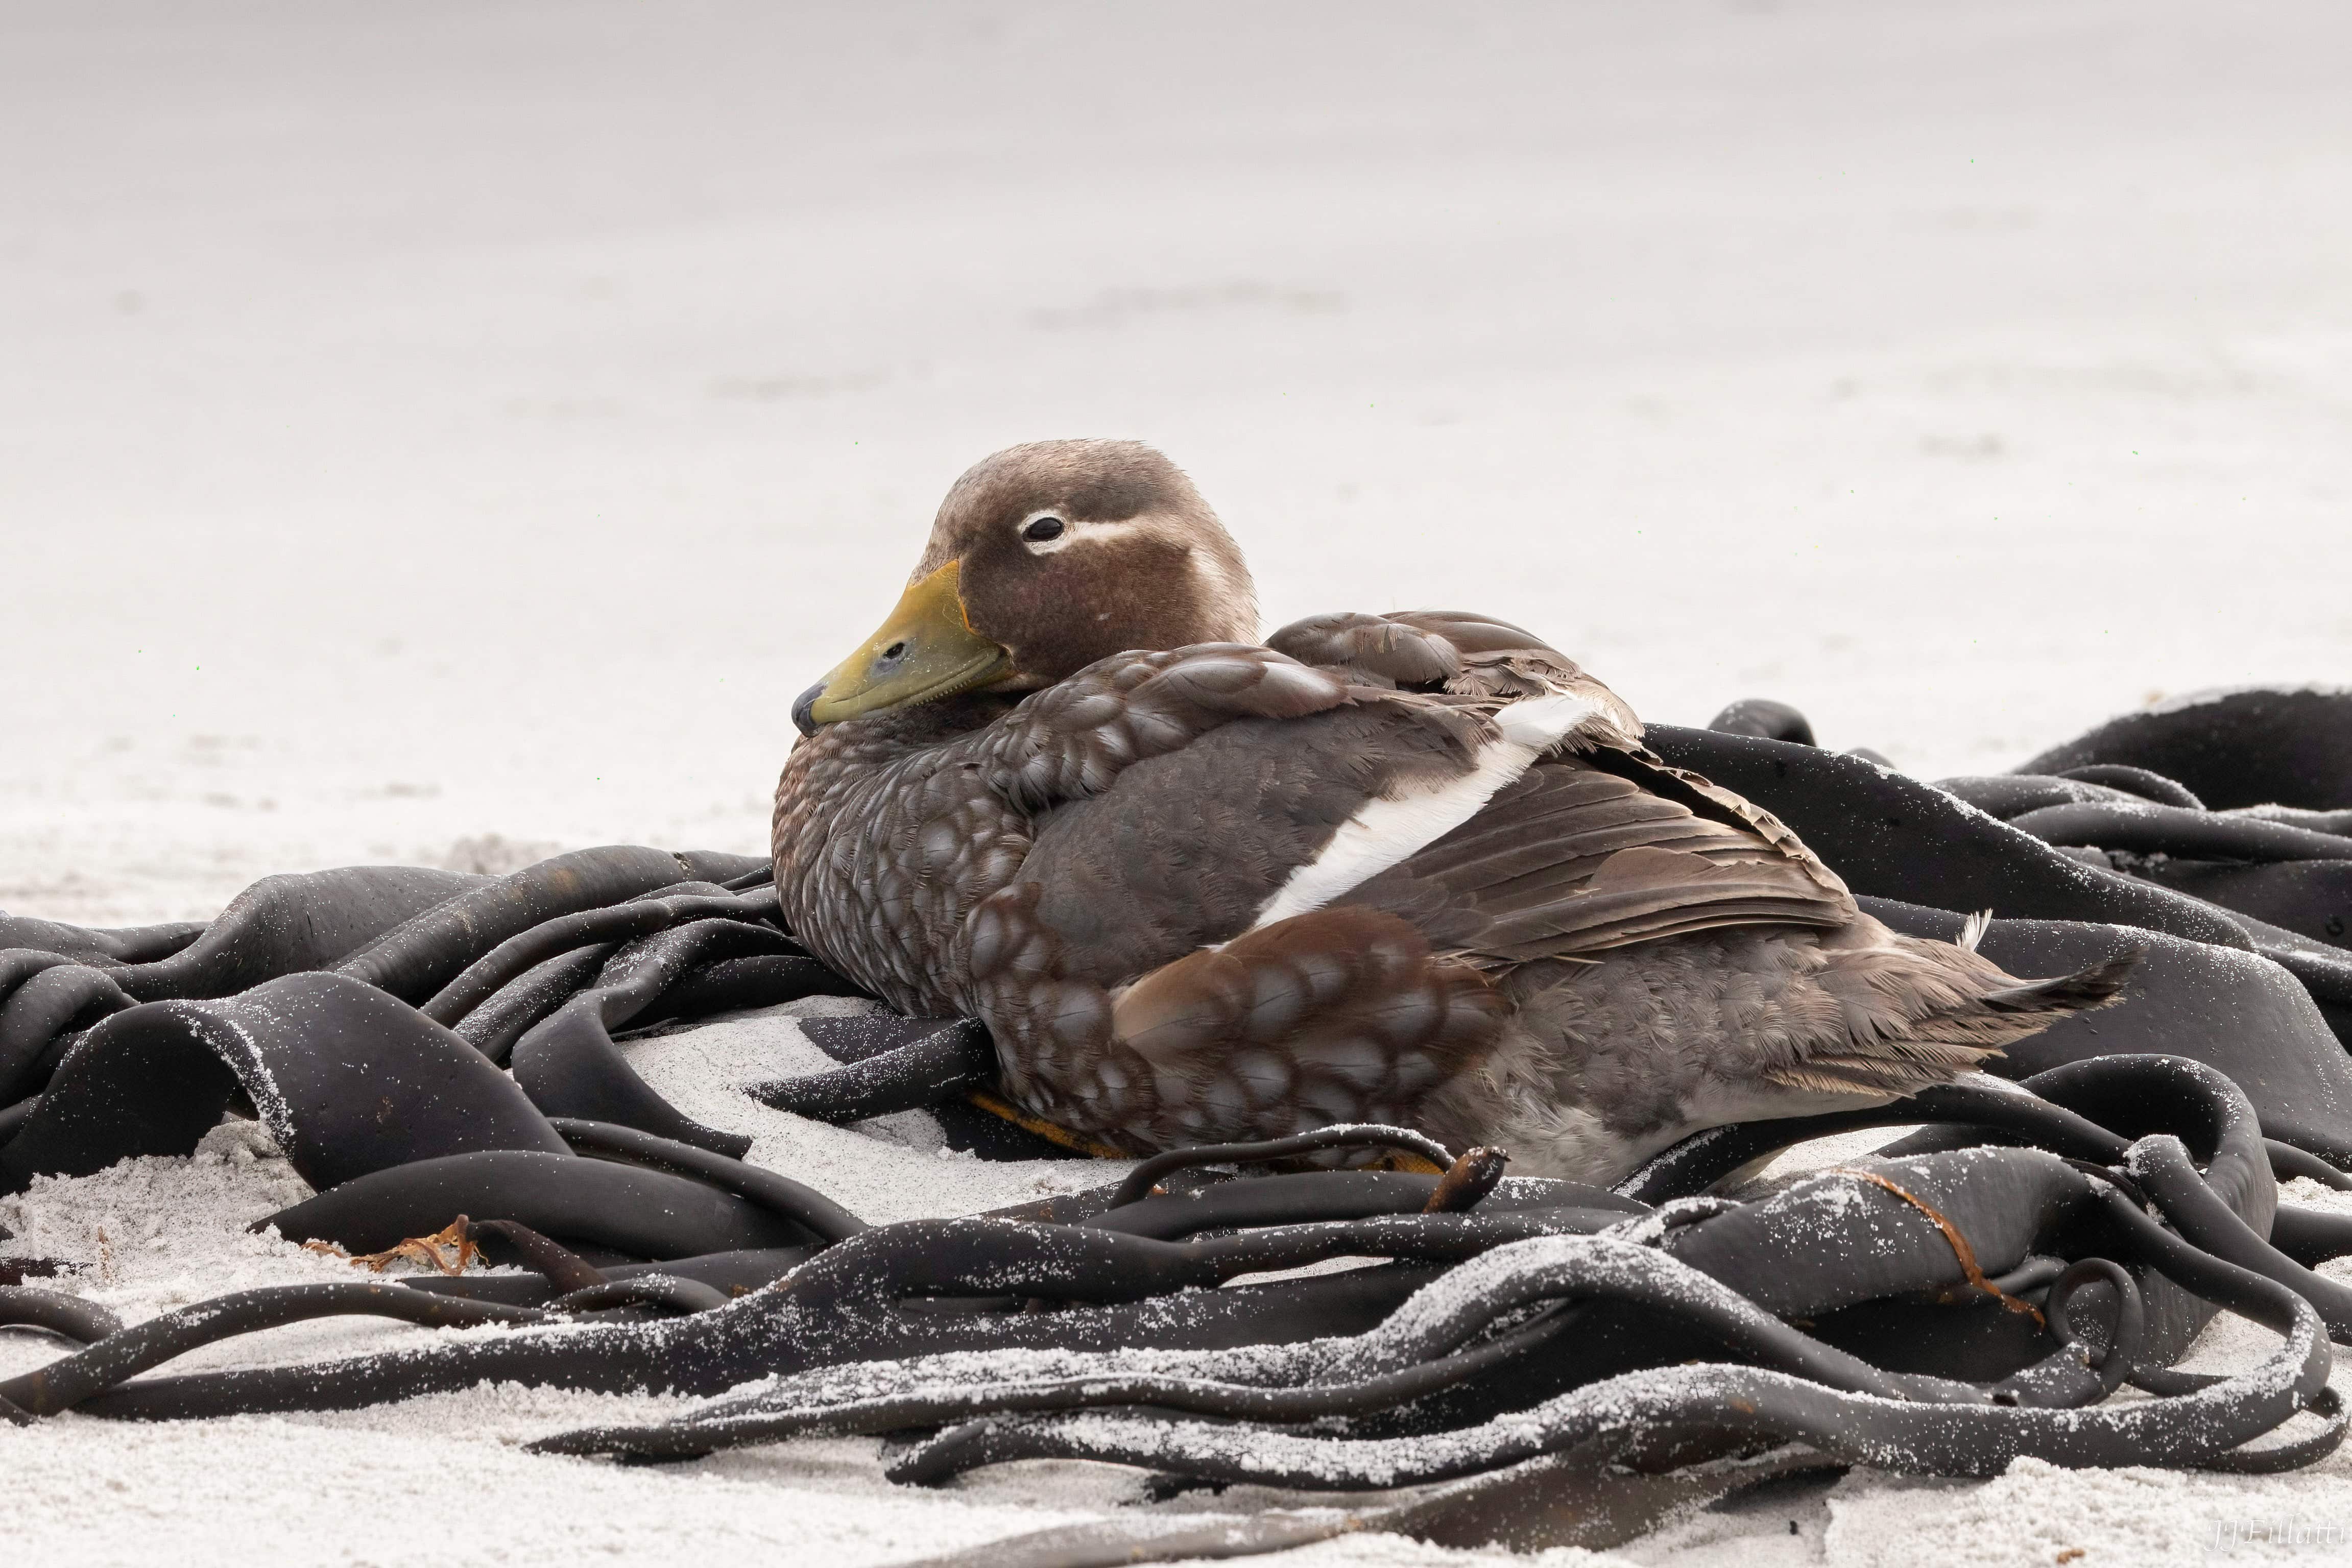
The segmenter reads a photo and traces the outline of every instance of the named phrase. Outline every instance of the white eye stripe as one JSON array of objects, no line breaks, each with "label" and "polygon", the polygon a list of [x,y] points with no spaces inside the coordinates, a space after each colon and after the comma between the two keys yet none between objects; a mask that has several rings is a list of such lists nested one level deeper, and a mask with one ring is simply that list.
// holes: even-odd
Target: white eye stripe
[{"label": "white eye stripe", "polygon": [[[1014,525],[1015,537],[1030,553],[1039,555],[1053,553],[1078,540],[1099,540],[1139,533],[1157,534],[1165,532],[1164,525],[1150,517],[1143,517],[1109,522],[1089,522],[1072,518],[1060,508],[1047,507],[1030,513]],[[1049,517],[1064,523],[1063,532],[1052,538],[1034,541],[1025,536],[1032,524]]]}]

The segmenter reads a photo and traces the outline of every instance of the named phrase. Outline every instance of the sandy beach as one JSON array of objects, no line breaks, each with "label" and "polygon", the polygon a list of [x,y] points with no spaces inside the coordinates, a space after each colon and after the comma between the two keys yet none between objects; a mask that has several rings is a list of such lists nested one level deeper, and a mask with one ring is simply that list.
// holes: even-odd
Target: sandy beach
[{"label": "sandy beach", "polygon": [[[1795,703],[1830,747],[1872,746],[1921,778],[2001,770],[2113,714],[2213,685],[2352,681],[2352,11],[2307,0],[2241,12],[2170,1],[1272,6],[116,4],[11,0],[0,21],[0,909],[95,925],[205,917],[260,875],[372,861],[503,870],[557,849],[620,841],[762,853],[791,701],[890,604],[949,482],[997,446],[1059,434],[1148,439],[1190,472],[1248,551],[1270,625],[1322,609],[1474,608],[1538,629],[1656,721],[1696,725],[1740,696]],[[656,1470],[524,1457],[516,1445],[617,1402],[488,1388],[347,1416],[126,1428],[73,1417],[0,1435],[25,1563],[658,1563],[730,1554],[860,1568],[1129,1504],[1138,1478],[1106,1467],[1014,1465],[940,1495],[890,1488],[865,1442],[801,1443]],[[1708,1515],[1619,1553],[1639,1563],[1907,1563],[1930,1541],[1987,1565],[2325,1558],[2312,1548],[2228,1537],[2247,1520],[2352,1523],[2352,1463],[2262,1479],[2018,1468],[1969,1485],[1865,1476]],[[320,1277],[330,1262],[240,1229],[301,1190],[281,1160],[226,1136],[193,1161],[148,1161],[0,1202],[0,1222],[89,1270],[91,1288],[130,1318],[239,1285]],[[1095,1172],[955,1173],[913,1133],[846,1152],[763,1123],[759,1159],[904,1212],[959,1212]],[[782,1016],[720,1025],[646,1071],[719,1122],[745,1054],[807,1050]],[[320,1355],[415,1331],[345,1323],[284,1332],[237,1354]],[[1360,1537],[1297,1561],[1435,1563],[1465,1555]],[[2262,1336],[2224,1321],[2200,1354],[2222,1365]],[[0,1370],[37,1365],[52,1343],[5,1333]]]}]

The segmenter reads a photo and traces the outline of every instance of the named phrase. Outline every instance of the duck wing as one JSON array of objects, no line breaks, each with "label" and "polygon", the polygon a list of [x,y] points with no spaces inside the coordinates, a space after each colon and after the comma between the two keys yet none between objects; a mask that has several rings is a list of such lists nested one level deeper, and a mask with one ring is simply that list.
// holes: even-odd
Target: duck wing
[{"label": "duck wing", "polygon": [[1546,759],[1498,791],[1476,815],[1349,892],[1349,899],[1414,918],[1440,946],[1488,967],[1548,957],[1587,957],[1630,944],[1734,925],[1782,924],[1835,930],[1853,922],[1859,910],[1843,883],[1769,814],[1634,747],[1594,747],[1580,754]]},{"label": "duck wing", "polygon": [[1035,916],[1057,935],[1066,973],[1116,986],[1195,949],[1336,904],[1381,908],[1415,925],[1438,949],[1492,969],[1540,957],[1578,957],[1654,938],[1743,924],[1843,927],[1858,913],[1845,885],[1767,811],[1650,755],[1593,699],[1559,690],[1509,701],[1355,688],[1347,705],[1291,718],[1232,718],[1161,754],[1129,763],[1093,794],[1040,811],[1021,878],[1039,889]]},{"label": "duck wing", "polygon": [[[1736,924],[1842,925],[1854,913],[1845,891],[1659,765],[1591,741],[1593,705],[1557,694],[1508,703],[1369,692],[1343,706],[1295,718],[1228,720],[1172,751],[1129,765],[1100,792],[1042,812],[1018,881],[972,912],[959,967],[997,1040],[1007,1088],[1041,1115],[1150,1146],[1209,1138],[1272,1136],[1336,1120],[1412,1120],[1421,1100],[1487,1052],[1507,1012],[1495,973],[1528,957],[1571,956],[1664,935]],[[1594,759],[1655,776],[1668,799]],[[1588,750],[1539,762],[1567,736]]]},{"label": "duck wing", "polygon": [[1490,965],[1549,956],[1584,956],[1613,946],[1726,925],[1782,923],[1832,928],[1851,923],[1857,910],[1841,880],[1769,812],[1695,774],[1671,767],[1640,745],[1643,727],[1632,709],[1604,685],[1533,632],[1495,617],[1454,610],[1382,613],[1335,612],[1292,622],[1268,639],[1268,646],[1359,685],[1473,699],[1486,712],[1541,696],[1572,696],[1595,709],[1560,749],[1496,792],[1477,815],[1350,894],[1364,903],[1412,909],[1438,938]]}]

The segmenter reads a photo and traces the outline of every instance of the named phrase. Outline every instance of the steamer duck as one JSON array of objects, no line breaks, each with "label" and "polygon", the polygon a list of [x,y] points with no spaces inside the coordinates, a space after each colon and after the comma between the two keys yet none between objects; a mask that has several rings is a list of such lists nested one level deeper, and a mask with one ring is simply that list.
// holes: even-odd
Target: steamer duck
[{"label": "steamer duck", "polygon": [[782,772],[772,827],[776,882],[790,926],[824,960],[910,1016],[976,1016],[992,1031],[1006,1093],[1058,1126],[1136,1153],[1370,1121],[1413,1126],[1453,1146],[1507,1145],[1522,1171],[1609,1183],[1681,1136],[1722,1123],[1875,1104],[1973,1071],[2005,1044],[2115,996],[2130,958],[2055,979],[2019,980],[1973,948],[1896,934],[1861,910],[1839,878],[1767,811],[1646,752],[1633,712],[1570,659],[1514,625],[1464,612],[1318,615],[1258,642],[1254,587],[1238,548],[1183,474],[1139,443],[1063,440],[1009,448],[972,467],[950,489],[902,601],[877,633],[795,704],[802,737]]}]

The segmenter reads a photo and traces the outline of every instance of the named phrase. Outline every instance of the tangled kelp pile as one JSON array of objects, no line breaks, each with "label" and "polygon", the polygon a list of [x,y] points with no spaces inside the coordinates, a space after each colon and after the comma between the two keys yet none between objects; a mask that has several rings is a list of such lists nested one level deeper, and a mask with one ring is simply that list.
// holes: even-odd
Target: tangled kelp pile
[{"label": "tangled kelp pile", "polygon": [[[2026,1455],[2060,1464],[2290,1469],[2331,1449],[2345,1420],[2326,1388],[2331,1341],[2352,1332],[2352,1293],[2310,1267],[2352,1249],[2352,1224],[2279,1202],[2281,1176],[2344,1185],[2352,1153],[2352,955],[2341,947],[2352,698],[2253,692],[2121,721],[2014,774],[1929,786],[1805,743],[1794,715],[1752,704],[1707,731],[1651,730],[1656,750],[1746,793],[1797,828],[1890,925],[1948,937],[1970,908],[1997,907],[1985,950],[2017,972],[2050,972],[2146,946],[2123,1005],[2036,1036],[2004,1065],[2020,1082],[1935,1091],[1884,1111],[1717,1129],[1672,1148],[1614,1191],[1507,1176],[1495,1157],[1375,1127],[1150,1163],[1127,1182],[984,1216],[874,1227],[787,1176],[743,1162],[744,1141],[690,1121],[635,1075],[613,1042],[627,1029],[847,989],[780,929],[760,862],[635,849],[585,851],[498,880],[382,867],[267,880],[210,925],[112,933],[0,921],[0,1166],[12,1187],[145,1154],[185,1154],[228,1111],[257,1115],[317,1195],[264,1220],[289,1238],[373,1255],[429,1237],[524,1264],[527,1271],[269,1288],[217,1298],[126,1328],[65,1291],[0,1287],[0,1312],[88,1345],[0,1388],[6,1415],[163,1418],[368,1404],[495,1378],[711,1396],[669,1424],[551,1435],[542,1450],[667,1460],[812,1432],[888,1434],[890,1473],[923,1484],[1019,1458],[1076,1457],[1144,1466],[1176,1485],[1234,1481],[1371,1494],[1365,1508],[1295,1511],[1216,1525],[1226,1551],[1372,1526],[1452,1542],[1602,1543],[1640,1532],[1674,1508],[1795,1469],[1858,1465],[1979,1476]],[[991,1109],[989,1041],[967,1022],[874,1019],[810,1026],[842,1067],[753,1090],[766,1103],[840,1122],[930,1104],[960,1145],[999,1158],[1066,1151]],[[307,1317],[355,1312],[510,1329],[327,1364],[148,1375],[196,1345]],[[1743,1197],[1720,1194],[1774,1149],[1873,1123],[1927,1125],[1877,1156]],[[1202,1522],[1147,1519],[1132,1530],[1030,1543],[1033,1561],[1198,1552]],[[2223,1308],[2278,1332],[2271,1356],[2225,1378],[2177,1370],[2189,1340]],[[1395,1152],[1424,1168],[1228,1175],[1339,1147]],[[1344,1258],[1386,1260],[1343,1272],[1232,1282]]]}]

